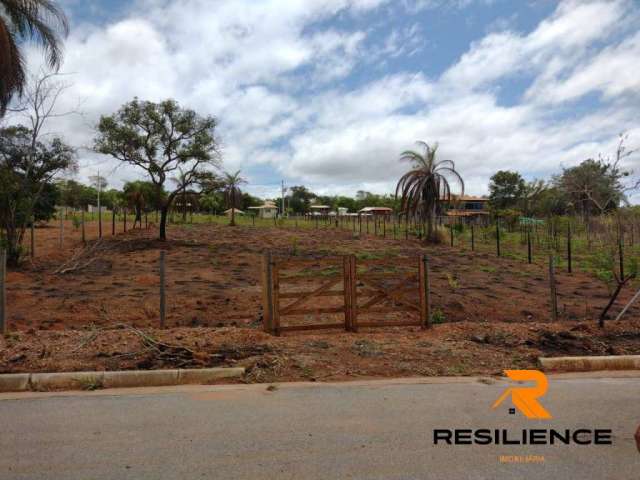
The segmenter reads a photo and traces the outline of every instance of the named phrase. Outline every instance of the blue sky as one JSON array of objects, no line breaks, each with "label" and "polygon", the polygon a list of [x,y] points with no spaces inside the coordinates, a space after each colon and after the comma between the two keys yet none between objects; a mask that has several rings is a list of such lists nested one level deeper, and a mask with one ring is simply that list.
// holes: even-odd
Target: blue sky
[{"label": "blue sky", "polygon": [[[397,162],[398,155],[419,140],[439,143],[441,157],[453,159],[465,179],[467,193],[486,194],[489,175],[500,169],[516,169],[530,179],[547,177],[586,158],[613,154],[619,132],[629,133],[628,146],[640,146],[640,4],[632,0],[593,1],[433,0],[269,0],[98,1],[64,0],[62,4],[73,21],[63,69],[72,81],[59,108],[81,103],[84,116],[61,119],[54,127],[76,145],[90,147],[95,120],[135,96],[156,101],[173,96],[183,105],[219,118],[226,170],[242,169],[253,194],[273,196],[282,178],[289,185],[304,184],[321,193],[353,194],[362,189],[381,193],[392,192],[398,176],[408,167]],[[101,168],[114,186],[142,176],[133,168],[117,168],[112,160],[92,154],[88,148],[82,150],[81,180]],[[625,169],[640,170],[640,159],[635,155],[625,159]],[[36,50],[31,55],[32,67],[41,60]]]}]

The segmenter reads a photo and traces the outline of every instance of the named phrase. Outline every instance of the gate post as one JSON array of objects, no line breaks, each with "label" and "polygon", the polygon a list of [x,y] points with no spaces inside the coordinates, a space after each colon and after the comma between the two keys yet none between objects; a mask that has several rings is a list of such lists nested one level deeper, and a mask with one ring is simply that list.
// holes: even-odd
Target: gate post
[{"label": "gate post", "polygon": [[424,255],[420,258],[419,265],[419,277],[420,299],[420,321],[422,329],[430,327],[430,290],[428,257]]},{"label": "gate post", "polygon": [[345,330],[353,332],[357,332],[357,297],[356,293],[357,289],[356,266],[356,257],[352,254],[343,257],[344,298],[345,310]]}]

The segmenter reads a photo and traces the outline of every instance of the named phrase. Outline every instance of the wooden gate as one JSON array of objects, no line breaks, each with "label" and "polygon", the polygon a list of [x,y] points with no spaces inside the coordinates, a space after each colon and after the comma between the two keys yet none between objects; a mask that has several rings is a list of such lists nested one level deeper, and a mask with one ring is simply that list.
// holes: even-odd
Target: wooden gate
[{"label": "wooden gate", "polygon": [[[304,259],[274,259],[269,252],[264,255],[262,276],[263,292],[263,322],[265,331],[278,335],[283,332],[306,330],[343,328],[348,331],[356,331],[360,327],[405,326],[429,327],[429,286],[428,261],[425,256],[415,260],[394,258],[383,260],[359,260],[353,255],[312,260]],[[303,317],[302,321],[292,323],[286,320],[294,317]]]}]

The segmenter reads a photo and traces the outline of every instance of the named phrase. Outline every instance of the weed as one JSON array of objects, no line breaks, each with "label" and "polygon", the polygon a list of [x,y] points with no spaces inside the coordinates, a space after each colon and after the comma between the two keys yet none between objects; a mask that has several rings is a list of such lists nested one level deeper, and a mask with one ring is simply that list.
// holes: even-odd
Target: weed
[{"label": "weed", "polygon": [[456,290],[459,286],[457,279],[451,274],[449,273],[447,273],[447,280],[450,287],[454,290]]},{"label": "weed", "polygon": [[434,324],[440,324],[445,322],[446,321],[446,317],[442,310],[440,309],[435,309],[433,313],[431,315],[431,323]]},{"label": "weed", "polygon": [[100,378],[96,377],[82,377],[77,379],[77,380],[80,385],[81,389],[87,391],[92,391],[104,388],[103,387],[103,382]]}]

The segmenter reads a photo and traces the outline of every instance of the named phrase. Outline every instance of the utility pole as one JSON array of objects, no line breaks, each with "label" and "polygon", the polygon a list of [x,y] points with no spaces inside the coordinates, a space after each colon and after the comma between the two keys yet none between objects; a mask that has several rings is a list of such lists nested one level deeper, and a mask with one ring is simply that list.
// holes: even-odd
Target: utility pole
[{"label": "utility pole", "polygon": [[99,234],[99,238],[102,238],[102,232],[101,211],[101,185],[102,183],[100,174],[100,170],[98,170],[97,173],[98,192],[97,199],[98,218]]},{"label": "utility pole", "polygon": [[285,191],[284,180],[282,180],[281,194],[282,202],[282,216],[284,219],[285,215]]}]

